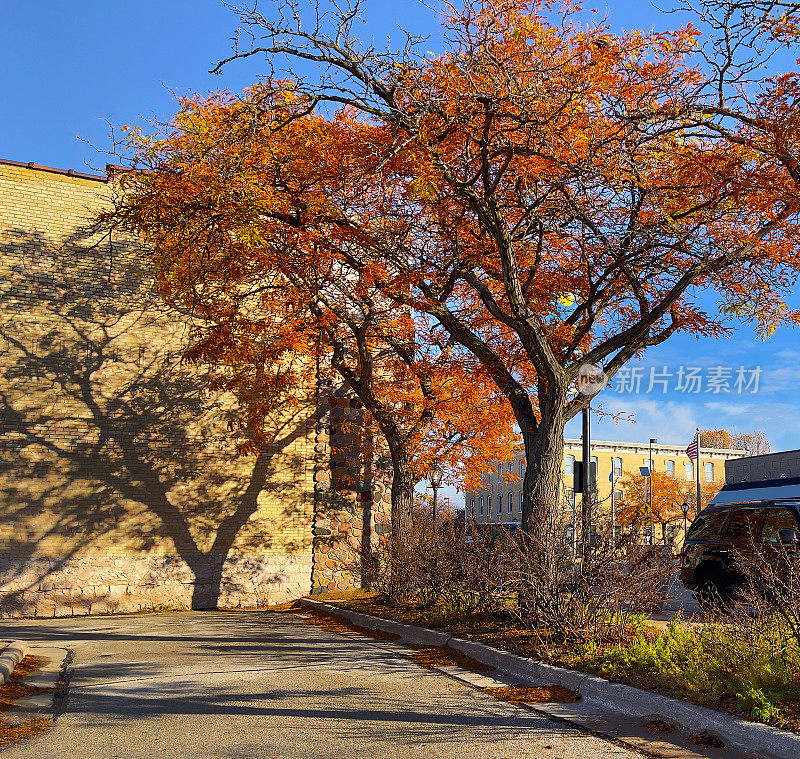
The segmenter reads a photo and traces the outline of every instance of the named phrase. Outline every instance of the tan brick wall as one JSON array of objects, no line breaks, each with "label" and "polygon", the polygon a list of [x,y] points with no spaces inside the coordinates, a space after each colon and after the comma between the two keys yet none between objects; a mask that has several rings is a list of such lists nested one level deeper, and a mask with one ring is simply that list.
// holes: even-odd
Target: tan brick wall
[{"label": "tan brick wall", "polygon": [[34,169],[0,164],[0,592],[4,614],[61,614],[171,606],[238,605],[280,601],[309,592],[311,585],[314,503],[315,392],[310,391],[308,408],[298,409],[276,425],[274,445],[258,458],[237,456],[228,424],[235,412],[234,400],[207,392],[202,370],[181,366],[178,355],[189,326],[165,311],[154,294],[145,259],[121,236],[91,227],[91,220],[110,193],[111,184]]}]

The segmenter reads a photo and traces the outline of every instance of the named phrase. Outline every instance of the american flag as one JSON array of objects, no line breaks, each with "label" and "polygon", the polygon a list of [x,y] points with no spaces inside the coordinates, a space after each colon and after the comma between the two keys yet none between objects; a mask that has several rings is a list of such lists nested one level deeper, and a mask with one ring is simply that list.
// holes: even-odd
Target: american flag
[{"label": "american flag", "polygon": [[698,455],[698,442],[696,436],[686,449],[686,453],[689,458],[693,461],[697,459]]}]

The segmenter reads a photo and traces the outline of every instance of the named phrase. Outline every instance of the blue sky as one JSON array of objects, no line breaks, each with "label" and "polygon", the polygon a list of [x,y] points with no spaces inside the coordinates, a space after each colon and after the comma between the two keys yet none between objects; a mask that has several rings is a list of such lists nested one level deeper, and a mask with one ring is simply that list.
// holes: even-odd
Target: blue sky
[{"label": "blue sky", "polygon": [[[109,126],[168,118],[175,110],[175,96],[191,91],[203,93],[213,89],[240,90],[256,79],[262,69],[260,61],[236,62],[220,76],[209,75],[208,69],[231,52],[231,37],[237,26],[237,16],[219,0],[139,0],[135,3],[99,0],[0,0],[0,11],[6,33],[0,50],[4,95],[0,125],[0,157],[79,170],[92,166],[102,169],[105,165]],[[382,41],[389,35],[400,40],[399,27],[431,34],[429,49],[439,48],[436,13],[415,0],[366,0],[367,24],[362,25],[362,37]],[[628,28],[670,24],[651,4],[627,1],[603,7],[600,13],[616,26]],[[259,7],[266,12],[275,2],[262,0]]]},{"label": "blue sky", "polygon": [[[0,122],[0,157],[77,170],[102,169],[107,159],[109,126],[167,118],[175,111],[175,95],[219,89],[238,91],[254,80],[261,69],[259,60],[233,64],[219,77],[207,73],[217,60],[229,54],[231,36],[237,25],[235,15],[218,0],[140,0],[134,4],[105,0],[0,0],[5,32],[0,58],[4,82],[4,97]],[[618,394],[614,389],[603,390],[599,398],[606,411],[632,413],[636,421],[615,424],[607,419],[594,420],[595,438],[644,441],[653,436],[664,442],[688,443],[696,426],[765,430],[775,450],[800,448],[800,331],[783,328],[767,341],[759,341],[749,327],[740,325],[732,337],[714,341],[678,336],[648,354],[642,363],[643,392]],[[383,39],[388,32],[398,37],[397,26],[431,32],[430,50],[438,49],[435,13],[413,0],[367,2],[368,23],[363,26],[362,36]],[[704,380],[713,366],[730,367],[734,377],[739,367],[762,369],[758,393],[685,393],[673,389],[679,367],[701,367]],[[674,25],[676,18],[663,16],[650,4],[627,0],[606,5],[600,11],[615,28],[665,28]],[[651,367],[664,368],[674,375],[669,392],[645,392]],[[568,436],[579,436],[577,421],[568,426]],[[261,7],[267,11],[272,3],[262,1]]]}]

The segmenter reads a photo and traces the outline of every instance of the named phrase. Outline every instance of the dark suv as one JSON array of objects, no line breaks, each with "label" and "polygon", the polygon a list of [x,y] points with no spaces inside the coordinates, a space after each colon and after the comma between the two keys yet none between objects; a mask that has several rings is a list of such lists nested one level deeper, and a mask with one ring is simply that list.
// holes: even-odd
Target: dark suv
[{"label": "dark suv", "polygon": [[799,503],[774,501],[755,504],[737,504],[706,508],[690,525],[681,555],[681,582],[685,588],[699,592],[702,602],[716,599],[727,600],[734,589],[745,580],[736,567],[735,554],[745,557],[757,546],[776,556],[787,548],[796,549],[800,532],[800,507]]}]

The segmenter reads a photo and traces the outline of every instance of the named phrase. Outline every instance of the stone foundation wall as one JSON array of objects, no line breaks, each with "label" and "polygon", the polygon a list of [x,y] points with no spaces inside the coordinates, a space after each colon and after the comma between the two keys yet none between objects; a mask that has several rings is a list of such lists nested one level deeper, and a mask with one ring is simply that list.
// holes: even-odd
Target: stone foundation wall
[{"label": "stone foundation wall", "polygon": [[97,614],[124,613],[172,609],[249,607],[283,603],[308,594],[310,590],[311,551],[291,556],[205,556],[192,568],[178,556],[133,558],[52,559],[36,558],[22,562],[0,557],[0,585],[3,589],[3,601],[0,610],[1,617],[19,616],[45,618]]}]

